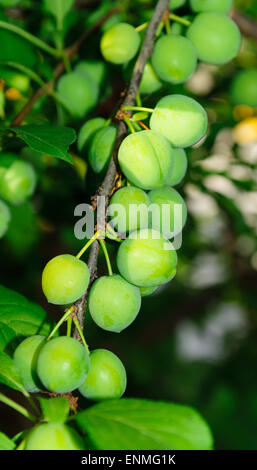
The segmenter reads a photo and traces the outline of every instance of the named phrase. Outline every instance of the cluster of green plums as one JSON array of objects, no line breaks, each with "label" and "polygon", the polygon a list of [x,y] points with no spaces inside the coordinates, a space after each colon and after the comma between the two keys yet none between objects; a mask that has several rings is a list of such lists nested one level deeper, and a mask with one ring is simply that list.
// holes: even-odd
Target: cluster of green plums
[{"label": "cluster of green plums", "polygon": [[71,392],[77,388],[84,397],[93,400],[102,400],[112,398],[118,398],[122,396],[126,388],[126,372],[122,363],[118,357],[110,351],[103,349],[97,349],[89,353],[87,349],[75,339],[67,336],[56,337],[48,341],[46,337],[37,335],[26,338],[21,342],[14,352],[14,361],[20,373],[24,387],[29,393],[37,393],[44,390],[60,394]]},{"label": "cluster of green plums", "polygon": [[36,184],[36,175],[32,165],[17,157],[17,155],[11,153],[1,152],[0,155],[0,226],[0,237],[4,236],[4,235],[8,229],[9,223],[11,219],[11,213],[8,204],[16,206],[23,204],[34,192]]},{"label": "cluster of green plums", "polygon": [[[192,74],[196,68],[198,60],[211,64],[220,65],[230,61],[237,55],[241,42],[240,32],[236,24],[227,16],[233,5],[233,0],[190,0],[191,9],[195,15],[186,30],[183,25],[173,24],[169,34],[163,34],[157,39],[151,59],[144,72],[141,88],[141,93],[151,93],[158,90],[161,85],[160,80],[173,84],[179,84],[185,82]],[[100,46],[103,57],[108,61],[117,64],[125,64],[135,57],[138,51],[140,43],[140,35],[136,28],[126,23],[118,23],[105,32],[101,40]],[[170,6],[171,10],[181,7],[186,1],[181,0],[171,1]]]}]

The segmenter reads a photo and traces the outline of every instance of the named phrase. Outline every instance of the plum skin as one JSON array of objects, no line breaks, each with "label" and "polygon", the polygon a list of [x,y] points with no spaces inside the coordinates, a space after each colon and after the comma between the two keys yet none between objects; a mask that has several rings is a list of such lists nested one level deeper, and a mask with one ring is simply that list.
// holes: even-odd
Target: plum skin
[{"label": "plum skin", "polygon": [[97,279],[91,288],[89,296],[89,309],[91,316],[96,324],[103,329],[114,332],[119,332],[128,327],[135,319],[141,307],[141,296],[138,288],[128,282],[119,275],[115,274],[111,276],[103,276]]},{"label": "plum skin", "polygon": [[69,254],[62,254],[64,255],[59,255],[51,259],[46,265],[42,274],[42,289],[49,303],[60,305],[70,304],[74,302],[82,296],[88,287],[90,275],[87,265],[81,260]]},{"label": "plum skin", "polygon": [[100,400],[120,398],[125,392],[127,380],[124,366],[118,357],[110,351],[103,349],[98,349],[91,352],[90,357],[90,362],[91,364],[90,371],[84,383],[79,388],[80,393],[85,397],[96,401]]},{"label": "plum skin", "polygon": [[151,287],[164,284],[170,281],[176,275],[177,258],[177,254],[172,244],[161,234],[157,231],[152,229],[145,229],[133,232],[127,239],[123,241],[119,247],[117,255],[117,265],[120,273],[127,281],[140,287]]},{"label": "plum skin", "polygon": [[27,338],[21,342],[15,350],[13,359],[20,373],[22,380],[24,386],[27,391],[31,393],[35,393],[42,390],[42,384],[39,379],[37,372],[37,360],[40,352],[46,340],[46,337],[40,335],[36,335]]},{"label": "plum skin", "polygon": [[25,450],[83,450],[85,446],[82,439],[76,431],[70,427],[62,423],[49,422],[37,425],[29,432],[26,444]]},{"label": "plum skin", "polygon": [[106,60],[115,64],[122,64],[126,62],[131,60],[136,54],[138,50],[140,43],[140,36],[134,27],[129,24],[125,23],[118,23],[105,32],[101,40],[100,44],[100,48],[103,56]]},{"label": "plum skin", "polygon": [[76,339],[69,337],[59,337],[51,340],[44,345],[40,352],[37,363],[37,372],[40,380],[47,390],[57,393],[65,393],[73,391],[83,383],[88,373],[90,364],[88,352]]},{"label": "plum skin", "polygon": [[[113,225],[112,222],[113,217],[117,219],[117,224],[115,227],[119,233],[124,233],[128,231],[132,231],[138,228],[146,228],[148,225],[148,208],[150,201],[146,193],[142,190],[133,186],[127,186],[120,189],[115,192],[110,201],[108,211],[110,212],[113,204],[120,204],[124,209],[126,214],[124,219],[123,215],[113,210],[113,215],[110,220],[110,224]],[[140,218],[140,213],[135,210],[141,206],[142,214]]]}]

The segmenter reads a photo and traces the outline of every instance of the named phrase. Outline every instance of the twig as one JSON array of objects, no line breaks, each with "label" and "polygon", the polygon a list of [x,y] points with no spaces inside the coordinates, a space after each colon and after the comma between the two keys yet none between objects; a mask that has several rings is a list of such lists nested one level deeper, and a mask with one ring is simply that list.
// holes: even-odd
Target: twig
[{"label": "twig", "polygon": [[230,16],[237,24],[243,35],[250,37],[251,37],[257,41],[257,24],[255,20],[248,16],[240,12],[236,9],[233,9]]},{"label": "twig", "polygon": [[[121,107],[124,106],[133,106],[136,101],[136,97],[142,77],[145,65],[153,50],[156,31],[165,11],[168,10],[169,4],[169,0],[158,0],[154,14],[146,31],[146,35],[137,60],[135,65],[129,86]],[[120,121],[118,128],[117,138],[107,172],[103,182],[98,191],[98,196],[105,196],[105,215],[106,213],[110,196],[112,193],[116,180],[118,170],[117,159],[118,150],[122,141],[127,136],[127,125],[122,121]],[[85,293],[76,303],[78,321],[83,328],[88,295],[89,289],[97,274],[97,264],[99,248],[98,242],[96,240],[91,247],[89,256],[88,265],[90,272],[90,282],[89,287]],[[76,329],[73,336],[79,340],[79,335]]]},{"label": "twig", "polygon": [[[32,109],[37,100],[41,97],[46,94],[47,88],[52,88],[55,82],[62,74],[65,70],[65,65],[63,61],[60,61],[56,67],[53,74],[54,78],[53,81],[49,81],[45,83],[44,87],[39,88],[27,103],[24,107],[14,119],[11,124],[11,126],[19,126]],[[108,11],[105,15],[82,34],[72,45],[65,49],[64,53],[70,61],[77,53],[82,45],[88,37],[92,34],[100,27],[114,14],[121,10],[119,6]]]}]

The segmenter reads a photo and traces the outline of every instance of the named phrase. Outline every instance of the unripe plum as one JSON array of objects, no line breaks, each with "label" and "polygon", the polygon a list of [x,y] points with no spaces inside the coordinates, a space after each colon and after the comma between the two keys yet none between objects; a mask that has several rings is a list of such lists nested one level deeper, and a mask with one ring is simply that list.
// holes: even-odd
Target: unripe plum
[{"label": "unripe plum", "polygon": [[126,62],[131,60],[136,54],[138,50],[140,43],[140,36],[134,27],[129,24],[125,23],[120,23],[113,26],[107,31],[104,34],[101,40],[100,46],[101,50],[103,56],[106,60],[115,64],[122,64]]},{"label": "unripe plum", "polygon": [[[161,231],[166,238],[171,238],[175,235],[181,232],[185,224],[187,216],[187,210],[185,202],[179,193],[173,188],[167,186],[162,188],[161,188],[150,191],[149,196],[151,203],[155,205],[157,211],[153,210],[152,215],[151,225],[153,229]],[[169,215],[162,210],[165,204],[169,214]]]},{"label": "unripe plum", "polygon": [[[139,228],[144,228],[148,227],[148,207],[150,202],[148,197],[146,193],[142,190],[136,187],[132,186],[127,186],[122,188],[115,192],[110,201],[110,204],[108,209],[109,213],[112,216],[110,224],[120,233],[124,233],[128,231],[132,231]],[[124,214],[120,212],[114,208],[114,204],[120,205],[124,210]],[[115,226],[112,222],[114,216],[115,220]]]},{"label": "unripe plum", "polygon": [[206,112],[202,106],[198,102],[191,98],[183,95],[174,94],[163,97],[158,101],[150,120],[150,126],[154,131],[158,132],[168,139],[174,147],[188,147],[196,143],[203,137],[207,130],[208,121]]},{"label": "unripe plum", "polygon": [[57,85],[57,89],[62,99],[70,113],[76,117],[82,117],[93,108],[96,103],[98,90],[96,86],[92,80],[80,74],[75,72],[71,72],[62,76],[59,80]]},{"label": "unripe plum", "polygon": [[69,254],[63,254],[55,257],[48,262],[45,267],[42,274],[42,288],[48,302],[59,305],[63,305],[72,303],[79,299],[84,293],[88,287],[90,275],[87,265],[81,260]]},{"label": "unripe plum", "polygon": [[79,387],[84,381],[88,373],[90,364],[89,355],[85,347],[80,344],[76,339],[62,336],[52,339],[43,346],[39,354],[37,364],[37,373],[42,383],[49,391],[57,393],[65,393],[70,392]]},{"label": "unripe plum", "polygon": [[76,431],[70,427],[62,423],[49,422],[37,425],[29,432],[26,444],[25,450],[81,450],[85,449],[85,445],[82,439]]},{"label": "unripe plum", "polygon": [[75,72],[80,73],[86,76],[86,77],[90,77],[93,82],[97,83],[99,87],[102,83],[104,79],[106,72],[106,65],[103,61],[91,60],[86,60],[81,62],[80,62],[76,65],[75,70]]},{"label": "unripe plum", "polygon": [[185,175],[187,170],[188,162],[186,153],[184,149],[178,148],[174,148],[173,151],[174,161],[174,165],[172,173],[166,184],[169,186],[173,186],[178,184],[181,182]]},{"label": "unripe plum", "polygon": [[233,103],[240,105],[246,105],[250,106],[255,107],[257,106],[257,68],[253,69],[247,69],[239,71],[235,76],[232,82],[231,89],[231,96]]},{"label": "unripe plum", "polygon": [[234,21],[224,14],[217,12],[205,12],[197,15],[187,31],[187,37],[192,42],[196,49],[198,57],[201,61],[216,65],[227,63],[237,56],[241,43],[241,35],[238,27]]},{"label": "unripe plum", "polygon": [[34,170],[32,166],[28,163],[24,161],[16,159],[9,167],[4,170],[2,167],[0,174],[0,195],[8,202],[14,205],[19,205],[25,202],[26,199],[33,194],[36,184],[36,175]]},{"label": "unripe plum", "polygon": [[182,36],[170,34],[171,35],[166,35],[157,40],[152,57],[152,63],[155,71],[161,79],[170,83],[175,84],[183,83],[191,76],[195,69],[197,64],[197,56],[196,49],[188,39]]},{"label": "unripe plum", "polygon": [[141,295],[141,297],[149,296],[150,295],[155,292],[158,288],[160,286],[154,286],[152,287],[139,287]]},{"label": "unripe plum", "polygon": [[39,392],[42,388],[42,384],[39,379],[37,372],[37,362],[40,351],[45,343],[46,337],[38,335],[36,335],[27,338],[21,342],[15,350],[13,359],[20,373],[24,387],[28,392],[33,393]]},{"label": "unripe plum", "polygon": [[140,92],[143,94],[149,94],[154,93],[159,90],[162,86],[162,84],[154,70],[150,62],[147,62],[144,68],[144,73],[143,71],[142,79],[140,85]]},{"label": "unripe plum", "polygon": [[157,132],[147,130],[128,135],[123,141],[118,152],[118,160],[122,171],[127,179],[134,185],[143,189],[151,189],[163,186],[171,174],[173,166],[173,158],[172,149],[167,140]]},{"label": "unripe plum", "polygon": [[125,392],[127,380],[126,375],[126,371],[122,363],[118,357],[110,351],[103,349],[96,349],[90,353],[90,371],[84,383],[79,388],[80,393],[85,397],[92,400],[100,400],[120,398]]},{"label": "unripe plum", "polygon": [[196,12],[212,11],[216,12],[220,12],[225,14],[229,12],[231,9],[233,5],[234,0],[190,0],[190,5],[193,11]]},{"label": "unripe plum", "polygon": [[86,146],[89,142],[92,137],[97,130],[102,128],[104,125],[106,121],[104,118],[98,117],[97,118],[93,118],[86,121],[80,129],[78,136],[78,138],[77,145],[79,150],[82,151]]},{"label": "unripe plum", "polygon": [[106,126],[97,130],[92,137],[89,147],[89,162],[91,166],[96,173],[100,173],[107,165],[111,157],[115,142],[117,133],[116,127],[112,126]]},{"label": "unripe plum", "polygon": [[0,201],[0,238],[4,236],[8,229],[9,223],[11,219],[11,214],[8,206],[1,200]]},{"label": "unripe plum", "polygon": [[29,77],[23,74],[5,67],[0,67],[0,75],[1,79],[3,79],[8,87],[10,87],[14,88],[18,90],[22,93],[26,93],[28,90],[30,85],[30,81]]},{"label": "unripe plum", "polygon": [[176,274],[177,256],[173,246],[162,234],[155,230],[149,229],[144,229],[133,233],[123,241],[119,247],[117,255],[117,265],[121,275],[131,283],[141,287],[147,287],[161,285],[166,283],[172,279]]},{"label": "unripe plum", "polygon": [[93,319],[98,326],[106,330],[114,332],[120,332],[131,324],[136,317],[140,309],[141,303],[141,296],[138,288],[128,282],[119,275],[112,275],[110,276],[102,276],[95,281],[90,291],[89,298],[89,310]]},{"label": "unripe plum", "polygon": [[170,0],[170,11],[175,10],[179,8],[185,4],[186,0]]}]

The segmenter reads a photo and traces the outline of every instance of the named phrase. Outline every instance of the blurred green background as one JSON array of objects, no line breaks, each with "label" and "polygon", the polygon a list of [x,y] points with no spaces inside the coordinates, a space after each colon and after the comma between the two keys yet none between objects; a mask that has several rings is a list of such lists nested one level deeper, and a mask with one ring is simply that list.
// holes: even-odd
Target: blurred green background
[{"label": "blurred green background", "polygon": [[[176,188],[186,198],[189,214],[183,234],[183,244],[178,253],[179,258],[178,273],[173,281],[143,300],[141,311],[136,321],[121,334],[112,334],[99,329],[87,313],[85,333],[90,348],[109,348],[122,359],[128,374],[128,388],[125,396],[167,400],[194,406],[204,415],[214,434],[216,449],[257,449],[257,258],[257,109],[233,105],[230,96],[230,83],[239,69],[257,67],[257,43],[254,38],[244,37],[240,54],[234,62],[221,67],[200,64],[194,76],[183,86],[172,87],[167,85],[157,94],[144,98],[143,103],[148,106],[154,105],[159,97],[171,92],[181,92],[197,98],[207,109],[210,124],[208,136],[203,143],[188,151],[189,167],[185,180]],[[38,176],[37,190],[32,200],[20,207],[12,209],[12,222],[6,235],[0,242],[0,283],[21,293],[41,304],[55,320],[60,317],[61,309],[47,304],[41,290],[41,271],[51,257],[63,253],[76,253],[84,243],[74,238],[73,229],[75,221],[74,208],[78,203],[87,202],[101,181],[86,165],[86,156],[80,156],[75,143],[72,147],[75,167],[45,155],[37,154],[25,148],[15,140],[8,144],[10,150],[20,151],[26,160],[32,162]],[[97,108],[89,116],[109,117],[124,87],[124,80],[121,70],[110,64]],[[41,17],[37,2],[25,1],[18,7],[0,13],[15,18],[32,31],[41,28],[41,37],[48,39],[51,32],[51,17]],[[100,10],[109,9],[113,2],[90,2],[85,8],[81,0],[69,16],[67,44],[71,43],[77,36],[77,21],[81,29],[94,22]],[[78,130],[84,121],[73,121],[50,101],[45,97],[38,101],[26,122],[54,122],[68,125]],[[130,2],[126,17],[134,24],[140,24],[150,16],[154,2],[144,1]],[[1,428],[11,435],[19,431],[22,421],[14,412],[1,406]],[[79,60],[90,57],[99,58],[100,31],[92,36],[79,55]],[[237,0],[237,10],[257,21],[257,0]],[[22,104],[9,102],[6,111],[10,121]],[[41,65],[46,75],[52,69],[50,62]],[[100,255],[99,272],[105,272],[105,263]],[[109,244],[110,253],[115,261],[115,244]],[[186,15],[187,6],[178,11]],[[121,20],[118,13],[115,20]],[[86,172],[86,180],[81,176]]]}]

